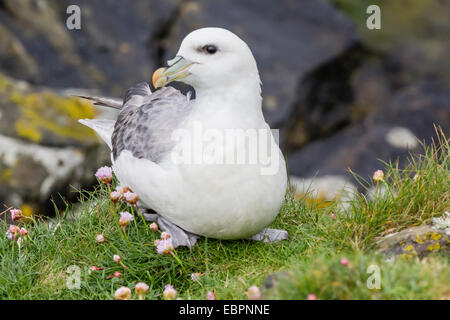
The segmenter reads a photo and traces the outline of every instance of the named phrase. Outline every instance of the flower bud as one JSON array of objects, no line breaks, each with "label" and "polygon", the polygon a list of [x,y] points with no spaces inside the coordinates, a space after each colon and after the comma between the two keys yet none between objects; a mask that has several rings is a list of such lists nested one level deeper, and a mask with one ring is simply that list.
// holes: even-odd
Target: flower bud
[{"label": "flower bud", "polygon": [[14,225],[10,225],[8,231],[11,233],[15,235],[20,232],[20,228],[18,226]]},{"label": "flower bud", "polygon": [[207,292],[206,298],[208,299],[206,300],[216,300],[216,296],[214,292]]},{"label": "flower bud", "polygon": [[121,187],[123,186],[117,186],[115,190],[116,191],[120,193],[122,195],[123,195],[128,192],[132,192],[130,188],[127,186]]},{"label": "flower bud", "polygon": [[157,245],[157,251],[158,253],[163,255],[168,254],[174,251],[174,247],[173,246],[172,241],[170,238],[165,240],[160,240]]},{"label": "flower bud", "polygon": [[343,258],[340,260],[340,264],[344,266],[348,266],[349,264],[349,260],[345,258]]},{"label": "flower bud", "polygon": [[138,201],[139,198],[137,194],[132,192],[126,192],[124,195],[125,201],[132,205],[135,205]]},{"label": "flower bud", "polygon": [[13,208],[15,209],[10,210],[12,220],[14,221],[22,219],[24,217],[23,212],[19,209]]},{"label": "flower bud", "polygon": [[167,285],[166,285],[164,290],[163,295],[164,300],[175,300],[177,295],[177,293],[173,286],[169,284]]},{"label": "flower bud", "polygon": [[154,222],[150,224],[149,228],[153,231],[158,231],[159,229],[159,228],[157,224],[157,223]]},{"label": "flower bud", "polygon": [[306,299],[307,300],[317,300],[317,298],[315,294],[310,293],[310,295],[309,293]]},{"label": "flower bud", "polygon": [[165,232],[162,232],[161,234],[161,238],[162,240],[166,240],[170,238],[171,237],[169,233]]},{"label": "flower bud", "polygon": [[105,166],[100,168],[99,168],[95,174],[96,178],[98,179],[100,183],[106,184],[110,184],[112,181],[113,176],[112,175],[112,169],[109,167]]},{"label": "flower bud", "polygon": [[149,290],[149,286],[146,284],[142,282],[141,282],[137,284],[136,283],[135,290],[136,294],[138,295],[140,300],[143,300],[145,295],[148,291]]},{"label": "flower bud", "polygon": [[106,240],[103,234],[98,234],[96,237],[97,244],[98,243],[100,244],[106,242]]},{"label": "flower bud", "polygon": [[122,273],[119,271],[117,271],[113,273],[113,275],[107,277],[106,279],[116,278],[117,276],[117,278],[122,276]]},{"label": "flower bud", "polygon": [[257,300],[261,298],[261,294],[260,289],[256,286],[251,286],[248,290],[247,295],[249,300]]},{"label": "flower bud", "polygon": [[112,191],[114,192],[111,192],[110,196],[110,200],[115,204],[119,201],[121,200],[122,196],[122,194],[121,193],[117,191]]},{"label": "flower bud", "polygon": [[6,233],[7,238],[11,240],[12,241],[16,240],[15,239],[15,235],[8,230]]},{"label": "flower bud", "polygon": [[384,177],[384,174],[382,170],[378,170],[374,172],[373,176],[373,180],[377,182],[383,181]]},{"label": "flower bud", "polygon": [[104,270],[104,268],[103,267],[91,266],[88,268],[93,271],[97,271]]},{"label": "flower bud", "polygon": [[129,300],[131,297],[131,290],[127,287],[123,287],[125,286],[121,287],[115,291],[115,295],[114,296],[116,300]]},{"label": "flower bud", "polygon": [[122,259],[120,255],[114,255],[113,258],[114,262],[119,263],[120,263]]},{"label": "flower bud", "polygon": [[125,227],[128,226],[129,223],[134,220],[134,216],[127,212],[121,212],[120,215],[119,223],[123,230],[125,230]]},{"label": "flower bud", "polygon": [[192,273],[191,276],[190,275],[192,281],[198,281],[200,279],[201,275],[200,273],[196,272],[197,273]]}]

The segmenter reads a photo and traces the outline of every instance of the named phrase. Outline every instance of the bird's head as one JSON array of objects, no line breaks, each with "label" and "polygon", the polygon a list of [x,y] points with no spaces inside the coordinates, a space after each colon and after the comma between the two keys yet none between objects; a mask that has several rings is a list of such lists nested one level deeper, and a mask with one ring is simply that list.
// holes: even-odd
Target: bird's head
[{"label": "bird's head", "polygon": [[243,79],[253,79],[259,82],[259,76],[255,60],[247,44],[236,35],[228,30],[220,28],[203,28],[194,31],[187,35],[182,42],[176,57],[168,61],[168,67],[156,70],[152,78],[153,85],[157,88],[162,87],[173,81],[180,81],[192,86],[195,89],[206,89],[224,85],[239,83]]}]

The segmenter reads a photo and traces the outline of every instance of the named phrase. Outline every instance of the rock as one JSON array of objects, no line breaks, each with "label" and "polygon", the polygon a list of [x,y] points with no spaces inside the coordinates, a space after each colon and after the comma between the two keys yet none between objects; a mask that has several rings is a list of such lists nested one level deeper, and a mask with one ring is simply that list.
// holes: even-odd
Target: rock
[{"label": "rock", "polygon": [[285,141],[284,145],[285,149],[289,151],[294,148],[299,148],[312,141],[329,136],[339,130],[366,115],[369,111],[358,105],[353,102],[353,93],[351,83],[351,78],[354,71],[368,54],[365,49],[355,44],[333,60],[314,69],[307,73],[298,85],[294,106],[295,110],[285,128],[282,137]]},{"label": "rock", "polygon": [[351,103],[351,111],[349,118],[352,123],[359,120],[376,111],[388,102],[392,95],[391,80],[387,68],[381,59],[377,58],[373,59],[370,59],[362,64],[360,68],[356,69],[351,75],[349,80],[351,87],[353,99]]},{"label": "rock", "polygon": [[446,87],[450,87],[450,76],[447,70],[450,70],[450,59],[448,59],[450,52],[450,46],[447,41],[436,41],[430,40],[426,41],[421,41],[401,43],[386,52],[386,65],[390,70],[393,87],[404,87],[413,83],[421,79],[439,79]]},{"label": "rock", "polygon": [[387,235],[377,243],[379,252],[383,253],[385,255],[390,259],[395,259],[399,257],[405,258],[407,259],[415,257],[421,259],[433,252],[441,252],[450,253],[449,239],[449,235],[442,230],[424,224],[423,226],[413,227],[394,234]]},{"label": "rock", "polygon": [[422,141],[424,140],[428,143],[431,143],[431,138],[436,133],[433,124],[440,125],[444,132],[450,132],[450,93],[443,83],[437,81],[425,80],[421,80],[403,89],[398,91],[386,105],[368,118],[369,125],[374,126],[380,123],[408,129],[413,134]]},{"label": "rock", "polygon": [[382,166],[381,160],[399,160],[400,168],[404,165],[409,153],[421,150],[420,144],[415,139],[424,140],[429,143],[435,132],[434,124],[440,124],[444,132],[450,132],[450,114],[449,109],[450,93],[438,83],[433,81],[421,81],[396,93],[388,103],[362,121],[339,132],[327,138],[315,141],[288,155],[288,163],[291,174],[302,177],[310,177],[316,175],[344,175],[348,168],[365,178],[372,176],[373,172]]},{"label": "rock", "polygon": [[297,176],[304,177],[335,175],[345,175],[348,168],[365,177],[372,174],[381,164],[378,159],[382,159],[400,156],[402,152],[394,148],[390,148],[384,139],[390,128],[382,125],[372,128],[360,124],[349,128],[328,138],[316,141],[309,144],[288,156],[288,162],[290,173]]},{"label": "rock", "polygon": [[450,235],[450,212],[446,211],[443,216],[434,218],[432,218],[433,226],[438,229],[444,229],[447,235]]},{"label": "rock", "polygon": [[75,193],[71,193],[71,186],[78,188],[90,186],[95,180],[93,175],[96,169],[109,159],[109,152],[106,146],[100,142],[94,133],[77,122],[79,118],[91,118],[97,116],[98,112],[87,102],[74,97],[65,97],[47,88],[39,88],[23,82],[18,82],[0,75],[0,205],[19,207],[43,215],[54,213],[51,197],[53,195],[56,203],[61,203],[58,193],[67,199],[74,198]]},{"label": "rock", "polygon": [[287,271],[281,271],[283,272],[272,273],[274,274],[269,274],[264,281],[262,285],[262,289],[264,290],[268,290],[274,288],[278,285],[280,278],[287,277],[291,276],[291,273]]},{"label": "rock", "polygon": [[224,27],[234,32],[247,42],[253,53],[258,65],[263,84],[263,105],[266,118],[273,128],[281,128],[292,115],[298,83],[310,72],[334,59],[358,42],[359,37],[353,23],[326,1],[321,0],[311,1],[306,0],[296,1],[281,0],[275,4],[271,1],[256,0],[244,1],[235,0],[229,1],[216,1],[198,0],[183,2],[165,40],[161,43],[165,52],[164,56],[166,60],[172,58],[176,53],[180,43],[187,33],[195,29],[207,26],[213,26]]},{"label": "rock", "polygon": [[[9,38],[0,37],[0,63],[10,61],[7,57],[18,57],[22,60],[15,59],[11,67],[5,69],[9,76],[19,78],[50,87],[84,87],[101,89],[103,93],[121,96],[128,87],[140,81],[149,81],[154,70],[159,64],[156,40],[176,10],[179,0],[160,1],[156,0],[128,2],[125,6],[122,2],[97,0],[25,1],[3,0],[0,9],[0,35],[7,33]],[[66,28],[66,20],[69,16],[66,12],[67,6],[77,4],[81,10],[81,30],[70,30]],[[15,47],[6,56],[2,55],[2,42],[14,43]],[[26,61],[32,68],[22,68],[19,61]]]},{"label": "rock", "polygon": [[19,78],[36,78],[38,70],[36,63],[23,46],[19,39],[15,35],[2,25],[0,23],[0,68],[10,74],[14,74]]}]

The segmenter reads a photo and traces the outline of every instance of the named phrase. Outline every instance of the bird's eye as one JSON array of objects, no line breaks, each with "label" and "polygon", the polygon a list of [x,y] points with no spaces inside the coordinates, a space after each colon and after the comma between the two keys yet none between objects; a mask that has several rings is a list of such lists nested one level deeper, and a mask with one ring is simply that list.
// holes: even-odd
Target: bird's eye
[{"label": "bird's eye", "polygon": [[212,45],[206,45],[201,49],[205,52],[209,54],[213,54],[217,52],[217,50],[218,50],[216,46]]}]

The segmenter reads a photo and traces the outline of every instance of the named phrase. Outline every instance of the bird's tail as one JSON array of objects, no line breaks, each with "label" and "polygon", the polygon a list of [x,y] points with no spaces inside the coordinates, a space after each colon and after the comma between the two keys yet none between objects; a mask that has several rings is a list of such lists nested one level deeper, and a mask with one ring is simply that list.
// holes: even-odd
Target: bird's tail
[{"label": "bird's tail", "polygon": [[78,122],[94,130],[100,137],[108,145],[111,150],[112,148],[112,144],[111,139],[114,129],[115,122],[114,120],[110,120],[88,119],[79,119]]}]

